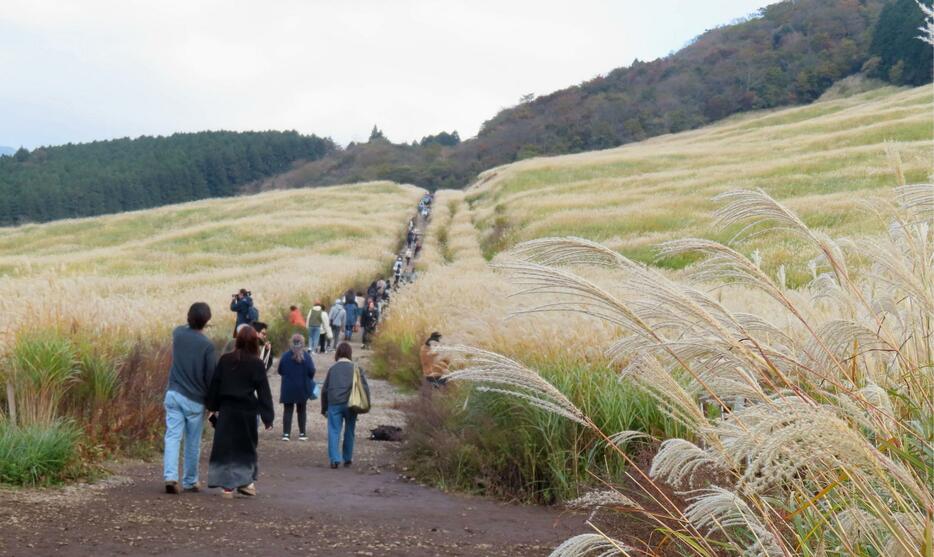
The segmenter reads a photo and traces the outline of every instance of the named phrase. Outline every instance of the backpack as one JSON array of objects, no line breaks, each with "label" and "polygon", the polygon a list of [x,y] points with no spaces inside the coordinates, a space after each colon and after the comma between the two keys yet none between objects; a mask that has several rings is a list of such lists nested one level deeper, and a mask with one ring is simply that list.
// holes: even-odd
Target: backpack
[{"label": "backpack", "polygon": [[247,314],[247,320],[250,324],[259,320],[259,312],[257,308],[253,305],[248,309]]}]

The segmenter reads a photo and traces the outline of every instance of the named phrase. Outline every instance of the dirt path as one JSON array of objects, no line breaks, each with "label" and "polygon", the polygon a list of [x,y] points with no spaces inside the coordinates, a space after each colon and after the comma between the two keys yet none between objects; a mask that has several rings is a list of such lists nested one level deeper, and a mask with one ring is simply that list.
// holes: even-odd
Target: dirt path
[{"label": "dirt path", "polygon": [[[176,555],[180,556],[229,554],[254,555],[369,555],[416,556],[545,555],[567,537],[586,530],[583,516],[545,508],[505,504],[494,500],[445,493],[411,482],[399,465],[400,444],[368,440],[369,430],[383,424],[404,426],[405,416],[397,407],[406,397],[385,381],[370,380],[374,410],[359,418],[353,468],[333,470],[328,467],[325,423],[316,400],[309,403],[309,442],[282,442],[280,417],[271,431],[260,431],[258,496],[224,501],[216,489],[194,494],[170,495],[164,494],[160,461],[116,464],[113,476],[102,482],[51,490],[0,490],[0,555]],[[317,380],[321,381],[334,356],[316,356]],[[211,431],[202,447],[201,480],[206,480]],[[355,342],[355,357],[366,369],[367,355]],[[271,389],[278,401],[279,379],[273,370],[270,376]],[[419,219],[419,228],[424,231],[426,223]]]},{"label": "dirt path", "polygon": [[[315,401],[309,404],[309,442],[280,441],[281,425],[260,433],[260,475],[257,498],[222,499],[218,490],[176,496],[163,494],[160,462],[120,464],[113,477],[101,483],[54,490],[10,490],[0,492],[0,555],[215,555],[220,551],[249,555],[280,555],[289,552],[319,555],[545,555],[561,541],[584,530],[583,517],[543,508],[505,504],[489,499],[448,494],[410,482],[398,468],[399,444],[367,440],[369,430],[380,424],[404,425],[404,415],[394,407],[404,398],[385,381],[372,380],[373,410],[359,419],[353,468],[333,470],[328,467],[324,420]],[[203,444],[201,476],[205,480],[210,440]],[[331,359],[316,358],[318,370],[326,370]],[[272,391],[278,394],[278,376],[271,374]]]}]

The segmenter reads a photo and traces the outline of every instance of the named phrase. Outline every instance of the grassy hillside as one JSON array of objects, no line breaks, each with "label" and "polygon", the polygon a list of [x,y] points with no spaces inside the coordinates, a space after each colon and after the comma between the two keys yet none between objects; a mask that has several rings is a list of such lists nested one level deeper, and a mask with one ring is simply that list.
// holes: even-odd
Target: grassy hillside
[{"label": "grassy hillside", "polygon": [[226,308],[230,294],[243,287],[252,289],[265,318],[287,302],[325,291],[341,280],[351,280],[359,274],[373,273],[386,264],[407,216],[419,195],[417,188],[386,183],[372,184],[268,193],[251,196],[201,201],[109,216],[0,229],[0,309],[6,317],[4,327],[16,327],[22,317],[77,318],[83,321],[132,326],[135,332],[151,324],[163,329],[182,320],[189,304],[198,299],[214,306],[216,327],[233,321]]},{"label": "grassy hillside", "polygon": [[[707,331],[714,319],[678,312],[694,303],[663,296],[711,296],[705,305],[722,307],[730,328],[755,316],[775,337],[757,339],[789,358],[807,358],[808,327],[822,335],[816,343],[834,347],[836,361],[857,361],[851,351],[868,340],[830,336],[852,306],[813,301],[827,292],[810,286],[809,260],[817,260],[816,273],[829,272],[816,247],[799,235],[774,230],[736,244],[750,258],[762,257],[767,274],[807,321],[805,328],[774,298],[730,279],[694,290],[697,256],[680,255],[655,261],[659,243],[691,236],[730,241],[742,223],[718,233],[712,213],[723,205],[710,199],[729,190],[761,188],[801,215],[806,224],[833,237],[881,237],[892,215],[876,198],[894,203],[899,171],[908,184],[930,180],[934,142],[930,110],[933,90],[925,87],[915,89],[888,88],[784,110],[756,112],[698,130],[660,137],[611,150],[523,161],[490,170],[469,191],[439,191],[419,281],[396,296],[403,310],[390,313],[377,341],[376,371],[399,383],[415,386],[422,382],[417,349],[431,331],[442,331],[445,344],[474,346],[510,357],[551,383],[607,435],[628,430],[645,432],[660,440],[682,437],[701,439],[636,381],[619,377],[645,336],[617,309],[628,304],[663,338],[692,339],[674,347],[694,359],[693,348],[706,350],[717,334],[736,335],[716,353],[696,357],[700,370],[741,346],[754,331]],[[483,393],[454,381],[446,397],[433,397],[411,410],[408,452],[411,470],[427,481],[450,488],[552,502],[611,485],[627,485],[621,470],[632,470],[592,431],[506,395]],[[494,257],[519,241],[570,234],[595,240],[636,259],[661,265],[633,271],[627,268],[564,267],[562,273],[516,265],[495,273],[478,254]],[[904,381],[929,381],[911,365],[896,377],[869,357],[860,365],[859,387],[873,381],[892,389]],[[850,269],[865,268],[872,259],[911,260],[884,242],[870,245],[870,257],[846,244]],[[660,355],[666,371],[673,370],[678,383],[659,375],[650,379],[670,390],[690,379],[679,363]],[[597,298],[581,297],[566,273],[577,273],[604,291]],[[863,283],[838,285],[838,290],[888,292],[888,287]],[[490,379],[494,365],[480,373],[494,390],[510,384],[511,378]],[[631,450],[644,458],[659,446],[636,443]],[[708,408],[693,399],[702,389],[693,383],[687,409]],[[905,262],[906,275],[928,273],[924,266]],[[923,346],[905,358],[915,364],[929,354]],[[896,347],[916,332],[891,331]],[[840,372],[819,362],[808,364],[831,377]],[[795,377],[810,392],[817,392],[809,377]],[[775,339],[794,339],[794,349],[777,345]],[[780,285],[782,265],[786,270],[788,290]],[[613,355],[607,350],[618,342],[624,347]],[[528,376],[513,383],[529,385]],[[532,311],[546,306],[560,311]],[[870,208],[884,210],[878,218]]]},{"label": "grassy hillside", "polygon": [[[862,204],[874,196],[890,198],[893,184],[893,157],[898,157],[907,182],[927,181],[932,171],[933,131],[929,108],[934,98],[931,86],[912,89],[883,88],[847,98],[819,102],[809,106],[739,116],[699,130],[669,135],[614,149],[557,157],[533,159],[489,170],[467,194],[482,233],[484,250],[487,257],[518,241],[545,236],[576,235],[600,241],[636,260],[655,262],[654,246],[664,240],[695,235],[729,241],[735,231],[716,232],[712,226],[713,195],[736,188],[761,188],[797,211],[808,225],[845,235],[882,230],[883,225]],[[767,264],[787,259],[798,248],[795,242],[772,234],[742,244],[745,250],[761,249]],[[677,258],[657,261],[664,267],[682,267],[689,259]]]},{"label": "grassy hillside", "polygon": [[101,456],[151,450],[158,442],[162,426],[162,401],[169,362],[169,329],[184,322],[188,307],[197,300],[209,303],[214,316],[206,333],[217,342],[224,342],[233,330],[234,314],[228,310],[232,294],[241,288],[251,289],[262,321],[269,323],[275,351],[282,350],[290,329],[285,319],[290,303],[306,309],[315,298],[334,295],[349,287],[358,287],[385,271],[421,190],[385,182],[309,190],[296,190],[189,203],[110,216],[0,229],[0,312],[4,317],[0,333],[0,450],[0,483],[49,483],[81,474]]}]

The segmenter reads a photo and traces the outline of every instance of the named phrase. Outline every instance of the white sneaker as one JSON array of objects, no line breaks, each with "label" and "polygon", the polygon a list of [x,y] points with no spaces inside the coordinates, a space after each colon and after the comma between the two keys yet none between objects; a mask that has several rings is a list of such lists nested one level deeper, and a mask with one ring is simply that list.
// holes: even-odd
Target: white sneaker
[{"label": "white sneaker", "polygon": [[306,435],[302,434],[300,434],[298,438],[299,441],[307,441],[308,439]]},{"label": "white sneaker", "polygon": [[290,436],[288,435],[283,435],[282,439],[281,440],[286,442],[290,441]]}]

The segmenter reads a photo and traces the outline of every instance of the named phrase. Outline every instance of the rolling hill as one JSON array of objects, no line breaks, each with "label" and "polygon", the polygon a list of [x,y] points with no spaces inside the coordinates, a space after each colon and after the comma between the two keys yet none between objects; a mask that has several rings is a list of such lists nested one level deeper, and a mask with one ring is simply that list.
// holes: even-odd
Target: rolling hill
[{"label": "rolling hill", "polygon": [[[893,160],[897,158],[908,183],[928,181],[933,170],[934,126],[929,115],[934,93],[929,85],[908,90],[889,87],[841,99],[824,101],[803,107],[741,115],[698,130],[668,135],[613,149],[523,161],[487,171],[467,194],[477,225],[483,232],[484,251],[489,257],[515,242],[543,236],[574,235],[600,241],[635,259],[671,267],[683,267],[687,260],[655,260],[654,246],[662,241],[685,236],[702,236],[729,241],[732,231],[717,233],[712,228],[713,195],[735,188],[761,188],[798,212],[808,225],[845,235],[881,231],[883,225],[864,205],[873,197],[891,198],[891,189],[896,183]],[[747,250],[761,249],[768,265],[794,256],[796,244],[771,236],[756,239],[743,247]],[[806,270],[799,267],[797,277],[802,278]]]},{"label": "rolling hill", "polygon": [[329,139],[286,132],[176,134],[168,138],[147,137],[43,148],[0,160],[0,225],[107,213],[267,189],[330,185],[379,180],[410,183],[429,189],[464,187],[487,168],[532,157],[603,149],[666,134],[694,129],[737,113],[814,102],[838,80],[857,75],[901,85],[915,85],[931,81],[932,50],[915,38],[924,17],[913,0],[787,0],[767,6],[749,18],[707,31],[676,52],[655,61],[638,61],[562,90],[522,100],[518,105],[503,110],[484,123],[477,137],[462,141],[456,131],[433,134],[411,143],[393,143],[375,126],[369,141],[340,148]]}]

